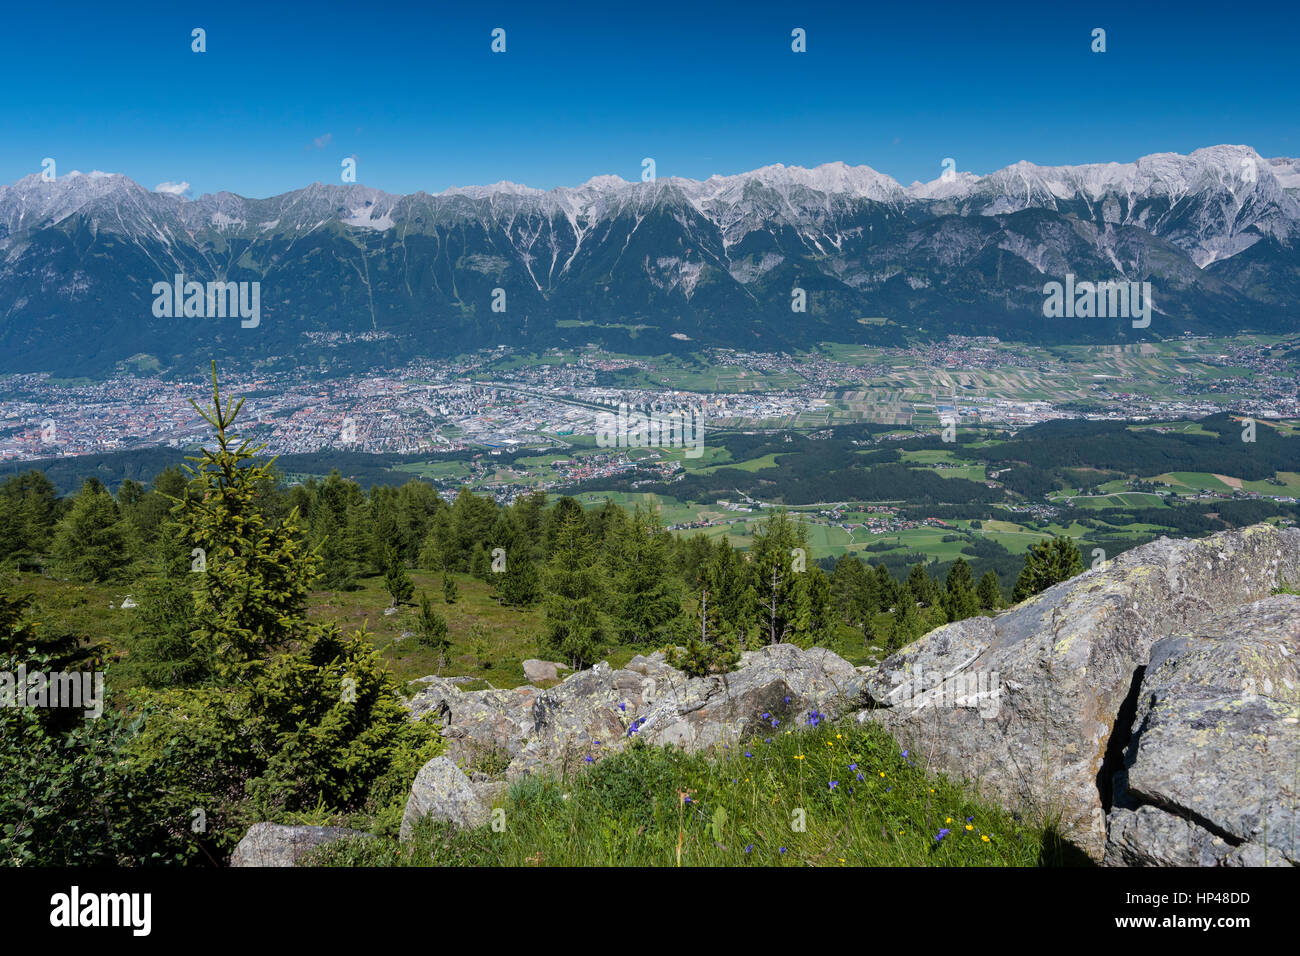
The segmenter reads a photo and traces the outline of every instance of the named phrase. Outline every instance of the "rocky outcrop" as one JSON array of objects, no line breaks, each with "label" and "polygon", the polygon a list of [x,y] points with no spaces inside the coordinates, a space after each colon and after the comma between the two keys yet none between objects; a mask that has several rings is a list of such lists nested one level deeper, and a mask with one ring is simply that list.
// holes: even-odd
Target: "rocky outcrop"
[{"label": "rocky outcrop", "polygon": [[1281,595],[1218,613],[1186,634],[1164,638],[1154,645],[1141,684],[1123,768],[1115,774],[1106,855],[1107,863],[1126,865],[1295,865],[1300,863],[1300,818],[1300,596]]},{"label": "rocky outcrop", "polygon": [[808,720],[812,714],[843,715],[850,699],[846,692],[859,675],[853,666],[826,649],[803,650],[792,645],[775,645],[743,654],[739,667],[731,673],[692,678],[666,664],[663,653],[635,657],[625,668],[614,669],[604,662],[570,676],[557,686],[542,691],[529,685],[509,691],[462,691],[447,680],[433,679],[409,704],[413,715],[441,712],[449,756],[466,769],[503,771],[508,779],[548,768],[563,768],[616,751],[634,737],[656,744],[674,744],[693,751],[739,740],[748,733]]},{"label": "rocky outcrop", "polygon": [[409,839],[416,824],[425,817],[449,821],[461,827],[471,828],[483,825],[489,821],[491,810],[489,805],[475,790],[467,776],[446,755],[431,759],[421,769],[413,782],[399,830],[399,838],[404,842]]},{"label": "rocky outcrop", "polygon": [[[633,739],[703,751],[757,734],[847,715],[879,723],[929,769],[966,781],[985,797],[1038,820],[1057,819],[1064,837],[1094,860],[1121,865],[1255,865],[1297,862],[1297,768],[1300,764],[1300,597],[1270,593],[1284,583],[1300,583],[1300,531],[1263,525],[1195,540],[1160,539],[1057,586],[994,618],[977,617],[939,628],[873,669],[857,669],[830,651],[777,645],[746,653],[734,672],[692,679],[667,664],[662,653],[636,657],[621,669],[601,663],[552,687],[463,692],[449,679],[424,678],[425,688],[408,704],[413,715],[440,714],[449,755],[433,790],[455,794],[438,813],[468,826],[480,821],[505,780],[545,770],[569,770],[622,748]],[[438,801],[414,794],[407,816],[419,817]]]},{"label": "rocky outcrop", "polygon": [[[1065,837],[1096,860],[1142,862],[1145,844],[1170,845],[1185,822],[1201,811],[1220,813],[1202,787],[1173,783],[1193,767],[1173,742],[1180,724],[1199,730],[1207,703],[1194,697],[1142,710],[1146,723],[1132,717],[1139,699],[1149,700],[1144,677],[1149,662],[1171,674],[1191,645],[1160,642],[1207,626],[1225,638],[1228,627],[1216,614],[1261,600],[1282,583],[1300,581],[1300,530],[1261,525],[1195,540],[1160,540],[1122,554],[1107,565],[1056,586],[996,618],[977,618],[939,628],[860,678],[853,694],[868,703],[858,719],[877,721],[936,769],[972,782],[981,793],[1005,806],[1059,817]],[[1274,768],[1273,759],[1286,759],[1286,746],[1279,743],[1261,763],[1234,748],[1262,747],[1264,727],[1284,737],[1289,726],[1276,708],[1256,703],[1221,728],[1224,736],[1246,735],[1230,747],[1242,773]],[[1107,822],[1114,773],[1122,767],[1131,732],[1138,741],[1127,776],[1128,790],[1180,818],[1174,821],[1158,819],[1152,810],[1117,816],[1108,855]],[[1228,828],[1221,820],[1206,832],[1251,843],[1255,825],[1277,826],[1271,811],[1259,808]],[[1218,651],[1227,658],[1258,653],[1243,645]],[[1294,792],[1287,801],[1282,810],[1294,812]],[[1165,835],[1149,840],[1139,834],[1158,831]],[[1146,747],[1164,755],[1145,760]],[[1263,788],[1247,799],[1264,801]],[[1149,862],[1164,862],[1156,849]]]},{"label": "rocky outcrop", "polygon": [[233,852],[230,861],[232,867],[294,867],[305,855],[319,846],[347,837],[371,838],[370,834],[357,830],[340,827],[290,826],[265,822],[252,825]]}]

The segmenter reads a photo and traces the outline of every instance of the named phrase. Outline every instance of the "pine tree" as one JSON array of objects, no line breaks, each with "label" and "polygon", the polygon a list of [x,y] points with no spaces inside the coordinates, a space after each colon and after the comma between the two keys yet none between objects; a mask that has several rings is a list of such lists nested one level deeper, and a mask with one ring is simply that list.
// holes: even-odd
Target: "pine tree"
[{"label": "pine tree", "polygon": [[473,622],[470,628],[470,640],[471,650],[477,666],[481,669],[490,669],[493,664],[491,646],[489,641],[487,628],[480,622]]},{"label": "pine tree", "polygon": [[489,553],[484,545],[478,544],[470,551],[469,571],[475,577],[486,582],[490,579],[491,571],[491,561]]},{"label": "pine tree", "polygon": [[1026,555],[1025,564],[1018,578],[1014,593],[1014,601],[1018,602],[1083,572],[1082,555],[1072,539],[1061,536],[1043,540],[1030,548]]},{"label": "pine tree", "polygon": [[982,576],[977,589],[977,596],[980,608],[984,610],[996,610],[1001,607],[1003,601],[1000,581],[995,571],[989,570]]},{"label": "pine tree", "polygon": [[932,606],[939,600],[940,594],[938,585],[926,570],[923,564],[912,565],[906,584],[917,601],[924,607],[928,608]]},{"label": "pine tree", "polygon": [[470,563],[476,552],[483,552],[497,517],[497,505],[490,496],[477,496],[462,486],[450,510],[450,539],[444,552],[446,566],[453,571],[470,571],[478,576],[487,572],[483,565],[475,572]]},{"label": "pine tree", "polygon": [[661,644],[667,637],[673,621],[682,614],[682,598],[677,578],[670,573],[670,540],[656,514],[643,510],[638,504],[631,522],[608,523],[610,537],[607,549],[616,585],[616,626],[620,641],[629,644],[644,643]]},{"label": "pine tree", "polygon": [[38,567],[40,556],[48,550],[56,528],[59,505],[57,491],[43,472],[32,470],[7,478],[0,486],[0,561],[12,560],[19,567]]},{"label": "pine tree", "polygon": [[543,539],[544,553],[548,561],[556,549],[561,529],[573,518],[581,519],[586,525],[586,514],[580,503],[570,496],[563,496],[556,500],[555,505],[546,512],[543,527]]},{"label": "pine tree", "polygon": [[370,514],[371,541],[368,549],[371,566],[387,576],[395,564],[404,567],[398,522],[389,502],[378,488],[373,488],[370,506]]},{"label": "pine tree", "polygon": [[820,567],[815,565],[806,571],[802,599],[805,608],[802,618],[804,623],[799,635],[801,644],[808,646],[824,646],[833,639],[836,625],[831,593],[830,580]]},{"label": "pine tree", "polygon": [[133,527],[121,515],[118,505],[98,481],[89,479],[74,500],[70,511],[58,525],[52,549],[52,553],[60,569],[77,581],[100,582],[116,577],[132,561],[135,541]]},{"label": "pine tree", "polygon": [[546,495],[542,490],[517,499],[511,507],[513,525],[516,531],[516,544],[522,544],[526,551],[526,556],[536,560],[544,559],[544,531]]},{"label": "pine tree", "polygon": [[606,597],[603,581],[603,570],[596,561],[595,549],[588,532],[584,515],[579,512],[568,516],[556,530],[550,559],[546,571],[545,623],[542,642],[545,647],[562,657],[576,670],[593,664],[609,636],[609,627],[604,608]]},{"label": "pine tree", "polygon": [[523,542],[517,539],[515,544],[506,556],[505,570],[492,575],[499,601],[512,607],[529,607],[541,597],[541,581],[537,565],[529,558],[529,550]]},{"label": "pine tree", "polygon": [[759,626],[767,643],[772,644],[788,641],[806,626],[806,606],[801,610],[800,602],[802,573],[796,566],[797,548],[806,551],[806,528],[792,521],[784,509],[779,509],[769,517],[755,534],[753,548],[757,573],[757,590]]},{"label": "pine tree", "polygon": [[[216,444],[194,460],[192,491],[177,499],[178,548],[167,551],[177,573],[191,574],[194,608],[191,644],[214,682],[173,696],[148,716],[145,734],[156,744],[133,751],[134,797],[159,801],[140,810],[155,832],[165,818],[187,817],[190,806],[208,808],[211,839],[205,850],[228,849],[249,820],[271,808],[292,814],[320,808],[332,815],[357,812],[399,798],[414,771],[438,751],[432,727],[409,718],[395,682],[363,632],[344,637],[336,623],[308,624],[304,606],[315,572],[316,556],[305,547],[297,509],[269,489],[275,473],[231,433],[241,405],[220,398],[213,364],[213,408],[199,411],[215,430]],[[199,548],[199,572],[181,571],[188,549]],[[191,855],[197,838],[186,829],[181,840]]]},{"label": "pine tree", "polygon": [[712,628],[720,639],[734,640],[740,649],[748,648],[755,633],[757,600],[753,567],[724,538],[720,538],[710,549],[706,560],[702,567],[700,589],[707,588],[710,593],[710,603],[718,615]]},{"label": "pine tree", "polygon": [[435,516],[429,530],[426,535],[419,551],[418,566],[428,571],[437,572],[445,570],[444,551],[444,543],[443,538],[439,533],[438,525],[440,521],[449,528],[449,518],[444,514]]},{"label": "pine tree", "polygon": [[320,586],[325,589],[343,591],[350,590],[356,586],[357,566],[345,528],[338,515],[332,508],[318,508],[313,525],[313,536],[318,543],[317,550],[320,561]]},{"label": "pine tree", "polygon": [[735,631],[720,614],[716,604],[710,604],[710,590],[706,587],[701,590],[693,616],[693,625],[685,638],[685,649],[680,651],[674,645],[667,648],[666,661],[691,676],[705,676],[709,674],[730,671],[739,662],[741,649]]},{"label": "pine tree", "polygon": [[442,578],[442,590],[445,603],[454,604],[458,601],[458,587],[456,581],[449,572],[444,571]]},{"label": "pine tree", "polygon": [[962,558],[958,558],[951,567],[946,579],[943,605],[948,621],[957,621],[974,616],[979,610],[979,602],[969,564]]},{"label": "pine tree", "polygon": [[899,600],[900,586],[884,564],[876,564],[874,574],[875,589],[880,610],[889,611],[893,609]]},{"label": "pine tree", "polygon": [[451,646],[447,621],[434,610],[427,593],[422,592],[419,604],[419,613],[416,623],[417,642],[433,649],[438,653],[438,674],[446,663],[447,654]]},{"label": "pine tree", "polygon": [[871,595],[869,587],[872,582],[867,568],[858,556],[845,554],[838,559],[830,577],[830,583],[832,598],[838,617],[851,625],[858,625],[871,610],[869,606]]},{"label": "pine tree", "polygon": [[137,601],[138,607],[131,629],[130,652],[124,664],[126,671],[138,673],[143,684],[153,687],[191,686],[212,678],[210,663],[192,637],[197,625],[195,614],[195,587],[201,583],[200,575],[207,572],[199,569],[179,524],[169,521],[160,527],[158,576],[142,584]]},{"label": "pine tree", "polygon": [[230,431],[244,402],[221,404],[213,361],[213,406],[206,410],[190,402],[215,431],[216,447],[204,448],[201,456],[188,458],[196,467],[185,466],[192,479],[193,492],[175,500],[180,537],[202,553],[207,571],[196,575],[194,644],[208,671],[234,677],[272,652],[306,636],[305,603],[318,570],[316,555],[306,549],[296,511],[290,511],[283,522],[272,522],[261,509],[261,490],[271,478],[270,464],[254,460],[263,446],[251,448]]},{"label": "pine tree", "polygon": [[385,562],[385,588],[391,595],[394,607],[406,603],[410,603],[414,595],[414,585],[402,562],[396,546],[390,545],[386,551]]},{"label": "pine tree", "polygon": [[915,599],[909,589],[905,585],[901,591],[892,619],[892,623],[886,647],[888,651],[893,652],[907,645],[926,632],[926,623],[919,613]]}]

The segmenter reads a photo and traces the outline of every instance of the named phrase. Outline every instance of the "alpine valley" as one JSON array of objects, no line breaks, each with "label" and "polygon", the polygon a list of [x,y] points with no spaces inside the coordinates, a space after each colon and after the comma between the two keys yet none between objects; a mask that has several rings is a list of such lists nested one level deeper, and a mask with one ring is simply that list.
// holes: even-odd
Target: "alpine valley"
[{"label": "alpine valley", "polygon": [[[1248,146],[1219,145],[1184,154],[1162,153],[1125,163],[1048,167],[1021,162],[981,177],[961,172],[906,187],[867,166],[770,167],[700,181],[671,177],[634,182],[603,175],[575,188],[544,191],[509,183],[399,196],[361,185],[320,185],[258,200],[223,192],[194,199],[148,189],[119,174],[73,172],[45,182],[38,172],[0,189],[0,371],[106,376],[133,358],[186,373],[214,358],[283,367],[317,362],[320,336],[340,333],[361,341],[329,359],[352,370],[500,345],[536,350],[587,343],[641,355],[724,347],[779,351],[830,341],[898,345],[956,334],[1052,344],[1295,330],[1300,311],[1300,159],[1263,158]],[[1150,282],[1155,311],[1148,329],[1117,318],[1044,319],[1044,285],[1069,275],[1090,281]],[[152,289],[178,275],[190,282],[260,282],[261,321],[254,329],[233,318],[155,317]],[[791,312],[796,288],[806,290],[806,312]]]}]

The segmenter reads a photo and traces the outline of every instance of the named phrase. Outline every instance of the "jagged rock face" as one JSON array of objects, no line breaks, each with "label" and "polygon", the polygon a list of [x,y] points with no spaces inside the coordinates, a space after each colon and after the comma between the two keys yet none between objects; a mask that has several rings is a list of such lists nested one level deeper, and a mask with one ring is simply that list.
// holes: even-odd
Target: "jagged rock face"
[{"label": "jagged rock face", "polygon": [[[771,167],[700,182],[671,176],[629,183],[613,176],[547,192],[507,183],[398,197],[360,184],[311,186],[262,200],[221,193],[192,200],[150,191],[120,175],[66,173],[49,182],[34,173],[0,192],[0,370],[112,375],[116,363],[142,353],[179,369],[221,354],[388,368],[417,354],[445,356],[508,342],[531,349],[596,342],[616,351],[656,354],[703,345],[784,350],[825,341],[860,341],[860,316],[887,316],[895,321],[871,330],[874,345],[904,345],[910,329],[967,334],[971,328],[1029,342],[1120,341],[1138,337],[1128,319],[1043,322],[1043,284],[1075,276],[1153,282],[1157,317],[1150,334],[1236,330],[1291,331],[1300,282],[1300,207],[1295,159],[1265,159],[1247,146],[1219,145],[1182,156],[1161,153],[1133,162],[1047,168],[1021,162],[981,178],[967,174],[906,188],[867,166]],[[260,282],[264,288],[256,336],[234,322],[179,320],[154,316],[152,284],[180,274],[198,281]],[[303,338],[303,334],[383,331],[356,359]],[[809,310],[792,322],[789,302],[795,285],[809,292]],[[509,290],[509,312],[489,310],[495,288]],[[618,322],[567,324],[582,313]],[[364,282],[337,263],[358,261]],[[636,334],[621,326],[635,317]]]},{"label": "jagged rock face", "polygon": [[1125,865],[1300,865],[1297,771],[1300,766],[1300,596],[1279,595],[1243,607],[1224,610],[1186,634],[1158,640],[1143,678],[1123,769],[1114,776],[1114,809],[1110,815],[1106,862]]},{"label": "jagged rock face", "polygon": [[357,830],[340,827],[292,826],[263,822],[251,826],[233,851],[230,862],[231,867],[285,867],[296,866],[301,858],[317,847],[347,837],[358,836],[370,839],[370,834]]},{"label": "jagged rock face", "polygon": [[[1130,702],[1156,643],[1167,636],[1192,632],[1220,611],[1261,600],[1283,581],[1300,582],[1300,530],[1261,525],[1196,540],[1160,540],[1124,553],[1101,570],[1091,571],[1054,587],[996,618],[968,620],[936,630],[892,657],[856,683],[867,706],[857,717],[880,722],[904,745],[927,757],[933,768],[972,782],[983,795],[1009,807],[1059,815],[1064,835],[1095,860],[1102,860],[1106,847],[1106,815],[1112,773],[1119,767],[1127,720],[1120,720],[1122,706]],[[1111,742],[1118,723],[1121,737]]]},{"label": "jagged rock face", "polygon": [[434,679],[408,704],[414,716],[441,711],[450,757],[463,767],[480,768],[495,757],[509,779],[549,768],[564,768],[621,749],[633,736],[653,744],[673,744],[693,751],[729,743],[759,730],[806,721],[814,711],[834,717],[844,713],[857,672],[851,664],[824,648],[803,650],[792,645],[775,645],[744,654],[736,672],[693,679],[666,664],[662,653],[635,657],[625,668],[613,669],[605,662],[574,674],[548,691],[532,688],[463,692],[446,680]]}]

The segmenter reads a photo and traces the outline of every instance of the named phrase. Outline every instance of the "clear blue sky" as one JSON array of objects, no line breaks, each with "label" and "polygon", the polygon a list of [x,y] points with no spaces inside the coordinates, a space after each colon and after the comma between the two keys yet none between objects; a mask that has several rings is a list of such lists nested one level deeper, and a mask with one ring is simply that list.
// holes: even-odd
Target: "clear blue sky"
[{"label": "clear blue sky", "polygon": [[[870,165],[904,183],[936,178],[950,155],[959,169],[984,173],[1024,158],[1042,164],[1115,161],[1227,142],[1249,144],[1266,156],[1300,155],[1300,17],[1284,3],[1257,7],[1187,3],[845,3],[574,2],[547,5],[360,2],[80,3],[10,3],[0,33],[6,80],[0,99],[0,183],[39,171],[42,157],[55,157],[60,174],[76,169],[121,172],[151,188],[161,182],[189,182],[193,195],[222,189],[262,197],[318,181],[338,182],[341,158],[356,155],[359,182],[400,193],[509,180],[549,189],[609,173],[636,180],[644,156],[654,156],[659,176],[729,174],[776,162],[809,166],[834,160]],[[507,30],[507,53],[495,56],[489,49],[493,27]],[[207,29],[207,53],[190,52],[192,27]],[[790,52],[792,28],[807,30],[808,53]],[[1107,29],[1107,53],[1090,52],[1092,28]]]}]

